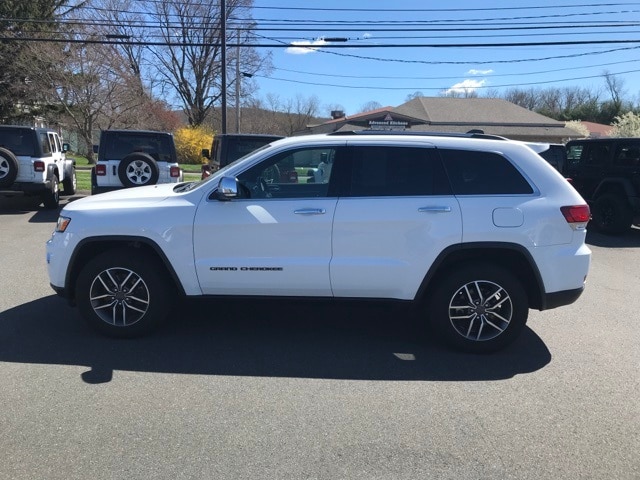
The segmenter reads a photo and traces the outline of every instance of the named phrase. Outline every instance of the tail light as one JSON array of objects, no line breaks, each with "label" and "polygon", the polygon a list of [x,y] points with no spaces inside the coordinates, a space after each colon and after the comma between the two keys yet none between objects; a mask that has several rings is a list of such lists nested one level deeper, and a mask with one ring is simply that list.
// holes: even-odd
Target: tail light
[{"label": "tail light", "polygon": [[34,171],[37,172],[44,172],[45,170],[45,163],[42,161],[35,161],[33,165],[34,165]]},{"label": "tail light", "polygon": [[106,165],[102,164],[98,164],[95,168],[95,172],[97,176],[106,176],[107,172]]},{"label": "tail light", "polygon": [[570,224],[574,224],[587,223],[590,219],[590,210],[588,205],[584,204],[585,205],[568,206],[564,206],[560,208],[561,211],[566,221]]},{"label": "tail light", "polygon": [[171,166],[170,169],[170,177],[175,178],[181,177],[180,176],[180,168],[176,166]]}]

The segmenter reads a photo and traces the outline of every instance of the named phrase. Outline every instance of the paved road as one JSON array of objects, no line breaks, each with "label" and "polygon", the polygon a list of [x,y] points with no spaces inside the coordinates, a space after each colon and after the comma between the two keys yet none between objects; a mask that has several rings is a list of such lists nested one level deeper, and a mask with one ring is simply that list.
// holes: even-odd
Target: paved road
[{"label": "paved road", "polygon": [[523,337],[510,349],[492,356],[462,355],[416,338],[401,309],[347,304],[338,308],[309,303],[245,302],[188,305],[176,314],[176,322],[152,338],[120,342],[96,336],[83,325],[76,311],[54,296],[47,283],[43,246],[53,228],[56,214],[15,201],[0,210],[0,479],[427,479],[640,479],[640,326],[640,229],[615,239],[589,234],[594,256],[587,292],[575,305],[554,311],[533,312]]}]

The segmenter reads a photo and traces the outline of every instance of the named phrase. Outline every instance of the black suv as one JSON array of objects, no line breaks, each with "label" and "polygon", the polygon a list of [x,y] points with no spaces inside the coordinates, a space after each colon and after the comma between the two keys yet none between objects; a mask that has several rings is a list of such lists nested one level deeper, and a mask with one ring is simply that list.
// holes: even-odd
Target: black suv
[{"label": "black suv", "polygon": [[205,178],[215,171],[269,143],[284,137],[276,135],[253,134],[219,134],[214,137],[211,153],[206,149],[201,150],[203,157],[209,159],[209,163],[202,166],[202,178]]},{"label": "black suv", "polygon": [[607,138],[605,139],[593,139],[573,140],[567,143],[567,161],[564,173],[578,191],[592,206],[592,224],[603,233],[617,234],[624,233],[634,224],[640,224],[640,138]]}]

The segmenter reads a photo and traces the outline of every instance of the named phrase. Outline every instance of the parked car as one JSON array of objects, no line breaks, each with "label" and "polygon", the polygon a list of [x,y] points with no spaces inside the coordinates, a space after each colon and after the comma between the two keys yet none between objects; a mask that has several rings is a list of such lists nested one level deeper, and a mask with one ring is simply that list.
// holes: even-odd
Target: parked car
[{"label": "parked car", "polygon": [[135,130],[106,130],[101,132],[99,145],[94,146],[94,152],[98,154],[97,162],[91,173],[92,194],[102,193],[118,189],[168,183],[178,183],[183,181],[183,173],[178,163],[173,135],[167,132]]},{"label": "parked car", "polygon": [[578,192],[587,200],[591,207],[593,215],[592,224],[603,233],[618,234],[626,232],[633,224],[640,225],[640,138],[604,138],[602,139],[586,139],[569,141],[566,146],[567,154],[567,165],[564,172]]},{"label": "parked car", "polygon": [[36,196],[40,198],[45,208],[52,209],[59,208],[60,183],[62,183],[64,195],[73,195],[76,191],[77,182],[74,161],[66,158],[67,144],[62,143],[59,134],[51,129],[22,126],[12,126],[0,125],[0,195],[8,196],[19,195]]},{"label": "parked car", "polygon": [[[281,139],[216,172],[204,181],[139,188],[75,201],[64,207],[47,248],[48,273],[53,290],[77,306],[84,319],[102,334],[124,337],[140,335],[155,329],[168,316],[176,297],[264,296],[285,299],[292,297],[383,299],[409,303],[446,343],[469,352],[491,352],[513,343],[525,326],[529,309],[544,310],[570,304],[582,294],[592,255],[585,243],[586,227],[590,214],[588,205],[563,177],[523,143],[474,134],[379,134],[363,133],[314,135]],[[319,181],[295,182],[273,172],[288,170],[301,160],[332,165]]]},{"label": "parked car", "polygon": [[202,174],[201,178],[205,178],[215,171],[250,153],[263,146],[276,140],[283,138],[282,136],[274,135],[250,134],[219,134],[214,136],[210,153],[208,149],[203,149],[202,154],[204,158],[210,159],[208,163],[202,166]]}]

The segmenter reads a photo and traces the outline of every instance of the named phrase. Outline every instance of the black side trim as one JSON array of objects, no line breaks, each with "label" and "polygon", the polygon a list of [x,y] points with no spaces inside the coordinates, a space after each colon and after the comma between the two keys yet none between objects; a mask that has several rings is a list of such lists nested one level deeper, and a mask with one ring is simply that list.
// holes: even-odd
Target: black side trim
[{"label": "black side trim", "polygon": [[180,280],[171,263],[160,246],[150,239],[145,237],[115,235],[113,236],[107,236],[91,237],[80,241],[71,256],[66,274],[64,291],[67,298],[73,301],[75,294],[73,281],[77,278],[77,274],[79,270],[78,262],[82,262],[87,260],[79,253],[92,244],[110,244],[114,246],[117,244],[127,244],[132,245],[141,244],[150,247],[159,257],[177,288],[180,296],[187,296]]},{"label": "black side trim", "polygon": [[535,284],[530,286],[536,290],[537,300],[530,295],[531,308],[538,308],[544,305],[544,300],[545,292],[541,274],[533,258],[527,249],[521,245],[507,242],[471,242],[452,245],[446,248],[440,253],[431,266],[424,279],[416,295],[415,300],[419,300],[424,298],[430,288],[433,279],[453,256],[460,257],[461,262],[467,252],[475,261],[474,252],[485,251],[489,250],[497,253],[501,250],[514,252],[522,256],[528,264],[533,274]]}]

